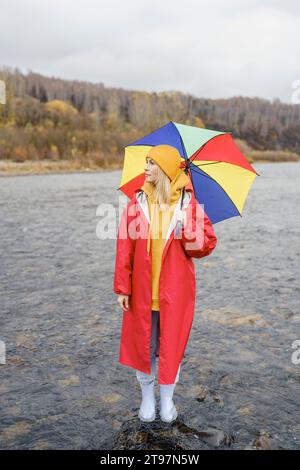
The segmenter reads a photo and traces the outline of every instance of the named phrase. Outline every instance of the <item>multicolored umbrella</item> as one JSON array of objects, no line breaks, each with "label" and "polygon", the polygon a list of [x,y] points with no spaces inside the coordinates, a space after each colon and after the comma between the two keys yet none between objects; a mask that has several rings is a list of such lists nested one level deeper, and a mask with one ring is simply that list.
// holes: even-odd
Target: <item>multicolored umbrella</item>
[{"label": "multicolored umbrella", "polygon": [[232,217],[241,216],[247,196],[256,176],[259,175],[247,160],[235,143],[230,132],[223,132],[186,125],[171,121],[155,131],[125,147],[124,165],[119,189],[131,199],[134,195],[135,190],[143,185],[145,178],[145,159],[150,148],[155,145],[164,144],[172,145],[177,148],[182,158],[181,166],[190,177],[193,185],[195,196],[199,203],[204,205],[204,209],[213,224]]}]

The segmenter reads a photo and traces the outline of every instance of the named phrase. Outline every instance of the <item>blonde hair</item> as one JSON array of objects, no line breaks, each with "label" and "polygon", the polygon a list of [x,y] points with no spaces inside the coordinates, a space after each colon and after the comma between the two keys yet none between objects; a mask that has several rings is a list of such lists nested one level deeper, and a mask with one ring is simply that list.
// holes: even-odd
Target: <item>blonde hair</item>
[{"label": "blonde hair", "polygon": [[166,173],[162,170],[158,164],[157,163],[158,169],[158,173],[156,182],[155,182],[153,191],[154,197],[155,202],[159,204],[161,210],[166,210],[168,205],[170,204],[170,180]]}]

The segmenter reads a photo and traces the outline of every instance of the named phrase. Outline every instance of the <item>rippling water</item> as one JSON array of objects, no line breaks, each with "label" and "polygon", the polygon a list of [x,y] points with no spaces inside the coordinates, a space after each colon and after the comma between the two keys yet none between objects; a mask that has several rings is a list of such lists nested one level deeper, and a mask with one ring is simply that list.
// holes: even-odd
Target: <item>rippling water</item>
[{"label": "rippling water", "polygon": [[[122,314],[112,290],[115,255],[115,239],[100,240],[95,233],[100,217],[95,214],[100,202],[118,204],[120,171],[110,172],[0,177],[1,253],[0,287],[1,291],[0,338],[6,345],[6,364],[0,365],[0,391],[1,403],[0,448],[81,448],[109,449],[127,441],[136,446],[131,433],[142,426],[137,419],[140,400],[140,390],[133,370],[118,363],[119,343]],[[214,225],[219,244],[209,257],[194,261],[197,275],[197,297],[194,321],[182,366],[181,379],[176,388],[174,398],[178,411],[178,422],[169,429],[168,440],[161,444],[156,434],[154,448],[172,447],[184,431],[185,448],[203,448],[204,441],[190,437],[203,429],[212,428],[230,436],[231,448],[246,448],[256,443],[274,448],[299,448],[300,435],[299,398],[300,365],[292,362],[292,342],[300,337],[299,278],[300,250],[299,241],[300,165],[296,163],[255,164],[261,176],[257,177],[250,191],[242,216]]]}]

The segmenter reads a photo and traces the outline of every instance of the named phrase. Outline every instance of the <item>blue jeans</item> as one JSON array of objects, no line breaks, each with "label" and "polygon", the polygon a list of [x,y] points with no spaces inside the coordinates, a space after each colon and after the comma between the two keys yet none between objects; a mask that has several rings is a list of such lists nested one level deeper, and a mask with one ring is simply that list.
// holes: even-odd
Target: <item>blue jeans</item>
[{"label": "blue jeans", "polygon": [[[139,382],[145,385],[150,384],[155,381],[156,372],[158,364],[158,357],[156,357],[158,339],[159,325],[159,311],[152,310],[152,323],[151,346],[151,373],[147,374],[141,371],[136,370],[136,376]],[[178,383],[180,371],[181,364],[179,366],[176,377],[174,383]]]}]

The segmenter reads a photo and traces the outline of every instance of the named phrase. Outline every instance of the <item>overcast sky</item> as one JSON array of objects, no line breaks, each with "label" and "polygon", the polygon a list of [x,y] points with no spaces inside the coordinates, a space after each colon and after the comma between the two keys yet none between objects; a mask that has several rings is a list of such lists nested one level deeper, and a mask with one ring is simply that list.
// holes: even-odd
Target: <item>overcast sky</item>
[{"label": "overcast sky", "polygon": [[257,96],[271,100],[278,98],[285,102],[292,103],[293,82],[300,79],[300,0],[207,0],[108,0],[0,0],[0,66],[6,65],[20,68],[25,74],[30,70],[50,76],[104,83],[105,86],[113,86],[139,90],[154,91],[176,90],[207,98],[224,98],[241,95],[250,97]]}]

